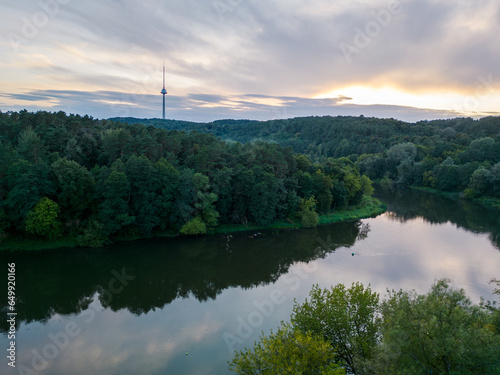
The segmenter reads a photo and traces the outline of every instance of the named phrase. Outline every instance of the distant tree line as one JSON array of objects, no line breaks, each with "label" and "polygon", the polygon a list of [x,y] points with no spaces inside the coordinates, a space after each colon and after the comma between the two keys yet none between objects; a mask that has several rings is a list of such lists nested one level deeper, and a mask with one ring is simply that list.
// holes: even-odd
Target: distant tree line
[{"label": "distant tree line", "polygon": [[409,185],[431,187],[439,190],[461,193],[466,199],[486,196],[500,198],[500,117],[487,117],[476,120],[469,118],[460,118],[445,120],[421,121],[413,124],[392,119],[341,116],[335,117],[325,116],[266,121],[262,122],[245,120],[222,120],[209,123],[194,123],[169,120],[121,118],[116,120],[132,123],[138,122],[163,128],[210,133],[225,139],[247,142],[257,139],[277,142],[286,147],[292,147],[294,151],[308,156],[314,160],[346,157],[355,163],[361,173],[373,180],[382,180],[386,186],[404,187]]},{"label": "distant tree line", "polygon": [[319,162],[273,142],[257,141],[243,144],[223,141],[213,135],[194,131],[188,133],[135,124],[129,125],[112,121],[59,113],[21,111],[0,113],[0,237],[56,239],[75,235],[82,246],[99,246],[114,237],[142,237],[162,233],[202,234],[224,223],[268,225],[275,219],[296,220],[298,215],[306,225],[316,225],[315,213],[321,213],[359,203],[363,195],[373,192],[369,178],[360,174],[355,163],[347,158],[324,158]]}]

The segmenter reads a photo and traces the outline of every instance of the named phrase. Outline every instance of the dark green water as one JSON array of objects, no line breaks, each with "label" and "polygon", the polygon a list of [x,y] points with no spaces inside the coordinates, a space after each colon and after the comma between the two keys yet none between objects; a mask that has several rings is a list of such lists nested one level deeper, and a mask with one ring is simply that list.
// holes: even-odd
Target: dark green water
[{"label": "dark green water", "polygon": [[[7,263],[16,263],[16,365],[16,369],[9,368],[5,357],[0,363],[1,374],[225,374],[232,350],[251,346],[261,332],[276,328],[281,320],[288,320],[295,299],[302,301],[314,283],[324,287],[340,283],[363,282],[383,294],[387,288],[415,289],[423,294],[437,278],[449,277],[455,287],[463,287],[476,303],[481,295],[491,299],[492,286],[487,283],[493,277],[500,277],[500,213],[466,202],[459,202],[423,193],[409,191],[404,193],[378,193],[378,197],[388,203],[389,212],[376,218],[309,229],[266,233],[258,238],[249,238],[249,233],[191,238],[138,241],[96,250],[79,250],[71,249],[29,254],[0,254],[7,280]],[[4,299],[0,327],[2,331],[2,348],[8,349],[6,299]]]}]

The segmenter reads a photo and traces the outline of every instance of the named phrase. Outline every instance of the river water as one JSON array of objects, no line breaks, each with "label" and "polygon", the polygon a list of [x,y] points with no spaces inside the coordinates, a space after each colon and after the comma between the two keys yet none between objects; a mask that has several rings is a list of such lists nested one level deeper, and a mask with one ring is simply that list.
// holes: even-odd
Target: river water
[{"label": "river water", "polygon": [[[302,303],[314,283],[326,287],[340,283],[348,285],[359,280],[384,296],[387,289],[414,289],[425,294],[436,279],[449,278],[455,288],[464,288],[474,302],[478,303],[481,296],[491,300],[493,286],[487,282],[493,277],[500,278],[500,213],[470,203],[414,191],[396,192],[377,191],[377,196],[388,204],[388,212],[375,218],[308,229],[270,232],[251,238],[249,233],[188,238],[145,240],[92,250],[66,249],[40,253],[0,254],[7,280],[7,263],[16,263],[16,369],[9,367],[5,355],[0,362],[0,374],[122,374],[194,374],[228,374],[227,361],[231,359],[233,351],[252,346],[262,332],[267,333],[289,319],[295,299]],[[0,321],[2,350],[8,349],[12,340],[7,339],[8,323],[6,318]],[[3,302],[2,314],[7,317],[7,304]]]}]

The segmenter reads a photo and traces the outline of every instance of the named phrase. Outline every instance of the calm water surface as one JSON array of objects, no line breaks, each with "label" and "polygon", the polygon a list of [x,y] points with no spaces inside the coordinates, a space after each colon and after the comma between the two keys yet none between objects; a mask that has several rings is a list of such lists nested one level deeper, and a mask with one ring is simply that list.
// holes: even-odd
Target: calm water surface
[{"label": "calm water surface", "polygon": [[[384,295],[387,289],[414,289],[424,294],[437,278],[450,278],[455,287],[464,288],[475,303],[481,296],[491,298],[492,285],[487,282],[493,277],[500,278],[500,214],[467,202],[459,202],[418,192],[392,193],[377,192],[379,197],[388,203],[389,212],[376,218],[303,230],[295,230],[276,233],[267,232],[256,238],[250,238],[248,233],[190,239],[151,240],[115,245],[106,249],[90,250],[71,249],[29,254],[0,254],[3,264],[16,262],[17,302],[16,369],[8,368],[5,356],[0,363],[0,374],[227,374],[227,362],[232,356],[232,351],[250,347],[263,331],[267,333],[289,318],[294,300],[303,301],[314,283],[324,287],[361,281]],[[2,350],[8,349],[6,318],[0,322]],[[8,306],[3,302],[3,316]]]}]

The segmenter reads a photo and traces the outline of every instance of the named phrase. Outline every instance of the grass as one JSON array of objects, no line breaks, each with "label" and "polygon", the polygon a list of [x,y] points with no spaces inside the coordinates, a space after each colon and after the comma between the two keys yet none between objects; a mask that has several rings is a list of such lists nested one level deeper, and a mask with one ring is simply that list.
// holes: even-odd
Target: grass
[{"label": "grass", "polygon": [[319,220],[320,225],[324,224],[328,224],[345,221],[349,221],[356,220],[364,218],[373,217],[383,213],[387,210],[387,205],[375,198],[364,196],[360,204],[356,206],[343,210],[337,211],[324,215],[320,215]]},{"label": "grass", "polygon": [[[375,198],[364,196],[360,204],[319,216],[319,220],[318,225],[323,225],[345,221],[352,221],[379,215],[386,211],[387,207],[384,203]],[[75,238],[67,238],[53,241],[45,240],[25,240],[12,238],[6,240],[0,244],[0,251],[31,251],[48,250],[62,248],[69,248],[78,247],[78,243]],[[272,223],[268,225],[264,225],[222,224],[206,234],[227,234],[237,232],[263,230],[276,230],[302,228],[300,219],[294,220],[276,220]],[[116,241],[128,241],[146,238],[159,237],[177,237],[171,233],[159,233],[159,234],[145,237],[135,236],[115,238]]]},{"label": "grass", "polygon": [[[318,225],[323,225],[346,221],[352,221],[376,216],[385,212],[387,208],[387,206],[379,200],[375,198],[364,196],[360,204],[326,214],[320,215]],[[283,220],[276,220],[272,223],[268,225],[251,225],[245,226],[241,224],[225,224],[221,225],[210,232],[212,234],[224,234],[243,231],[266,230],[294,229],[303,227],[299,219],[291,221]]]},{"label": "grass", "polygon": [[57,240],[37,240],[31,239],[27,240],[11,238],[6,240],[0,244],[0,251],[31,251],[50,250],[62,248],[71,248],[78,247],[78,244],[75,238],[65,238]]}]

